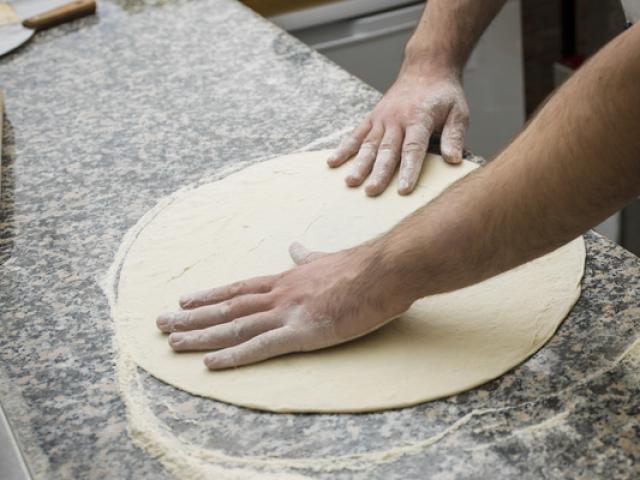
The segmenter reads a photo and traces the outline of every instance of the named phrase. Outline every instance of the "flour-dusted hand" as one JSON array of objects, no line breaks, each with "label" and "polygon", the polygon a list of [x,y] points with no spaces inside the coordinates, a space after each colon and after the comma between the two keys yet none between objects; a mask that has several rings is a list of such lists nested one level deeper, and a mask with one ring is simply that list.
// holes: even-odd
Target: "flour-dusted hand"
[{"label": "flour-dusted hand", "polygon": [[355,155],[351,170],[346,179],[348,186],[359,187],[366,179],[365,190],[368,195],[375,196],[383,192],[389,184],[399,164],[400,166],[398,193],[407,194],[412,192],[418,180],[431,135],[441,131],[441,153],[448,163],[461,163],[465,133],[468,123],[468,108],[458,74],[453,71],[434,70],[430,73],[407,71],[401,74],[374,109],[352,133],[344,139],[327,162],[331,167],[340,166]]},{"label": "flour-dusted hand", "polygon": [[458,163],[462,160],[464,137],[468,123],[468,108],[461,84],[461,78],[464,66],[481,34],[507,0],[487,0],[480,2],[469,0],[433,0],[428,2],[413,34],[405,46],[402,66],[395,82],[361,124],[341,144],[328,160],[329,166],[336,167],[355,156],[351,172],[346,179],[348,185],[356,187],[366,182],[365,190],[368,195],[377,196],[385,190],[399,165],[399,193],[405,195],[413,191],[418,180],[430,138],[435,132],[441,132],[441,153],[447,162]]},{"label": "flour-dusted hand", "polygon": [[378,328],[407,309],[412,303],[379,279],[392,275],[379,276],[380,263],[375,261],[367,245],[331,254],[310,252],[295,242],[290,248],[290,254],[297,266],[280,274],[255,278],[185,296],[180,301],[182,311],[160,315],[157,320],[158,329],[169,334],[169,342],[174,351],[212,351],[203,358],[207,368],[214,370],[245,365],[288,353],[315,350],[341,343],[363,335]]}]

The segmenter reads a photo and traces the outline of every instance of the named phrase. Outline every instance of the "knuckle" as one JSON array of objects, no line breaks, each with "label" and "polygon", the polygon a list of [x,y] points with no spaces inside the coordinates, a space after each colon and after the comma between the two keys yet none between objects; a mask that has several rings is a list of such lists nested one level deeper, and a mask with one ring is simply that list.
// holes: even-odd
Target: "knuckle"
[{"label": "knuckle", "polygon": [[231,295],[234,296],[239,295],[244,288],[245,288],[246,282],[244,281],[234,283],[231,287],[230,290]]},{"label": "knuckle", "polygon": [[379,147],[378,152],[381,153],[393,153],[397,152],[398,148],[396,145],[390,142],[383,142]]},{"label": "knuckle", "polygon": [[184,342],[186,347],[204,347],[210,343],[211,339],[210,332],[204,331],[195,331],[197,332],[192,332],[188,334],[185,338]]},{"label": "knuckle", "polygon": [[191,303],[195,304],[208,303],[213,302],[219,297],[221,293],[225,293],[218,288],[214,288],[207,291],[200,297],[196,299]]},{"label": "knuckle", "polygon": [[183,295],[180,299],[179,303],[182,308],[189,308],[196,302],[196,298],[194,298],[194,296]]},{"label": "knuckle", "polygon": [[171,330],[174,331],[187,328],[190,324],[190,320],[192,317],[192,313],[189,311],[183,312],[174,314],[171,322],[172,326]]},{"label": "knuckle", "polygon": [[229,335],[232,339],[237,340],[241,339],[247,328],[242,324],[244,323],[237,320],[233,320],[235,321],[230,322],[228,327]]},{"label": "knuckle", "polygon": [[353,137],[357,136],[357,132],[360,130],[370,130],[374,124],[369,116],[366,116],[362,121],[358,127],[356,128],[352,134],[352,138]]},{"label": "knuckle", "polygon": [[273,294],[282,283],[287,277],[289,272],[288,271],[284,271],[273,275],[271,279],[270,287],[266,293],[268,293]]},{"label": "knuckle", "polygon": [[468,107],[465,104],[464,106],[460,106],[454,109],[453,113],[454,117],[455,118],[457,123],[467,125],[469,120],[470,114]]},{"label": "knuckle", "polygon": [[180,338],[179,342],[181,347],[184,348],[189,348],[195,346],[198,342],[199,336],[197,332],[184,332],[183,336]]},{"label": "knuckle", "polygon": [[279,287],[273,290],[270,294],[272,298],[270,301],[271,305],[271,310],[277,311],[280,305],[284,304],[286,302],[287,294],[287,287]]},{"label": "knuckle", "polygon": [[411,123],[407,125],[405,141],[408,141],[410,139],[413,141],[417,141],[419,140],[426,141],[430,134],[430,130],[426,127],[422,121],[411,122]]},{"label": "knuckle", "polygon": [[457,148],[461,148],[463,141],[463,133],[459,130],[452,130],[447,133],[447,135],[443,137],[442,147],[446,148],[450,147]]},{"label": "knuckle", "polygon": [[279,275],[273,275],[261,277],[259,284],[259,293],[270,293],[273,288],[274,283],[280,278]]},{"label": "knuckle", "polygon": [[403,148],[402,153],[406,154],[415,153],[420,153],[425,152],[427,148],[426,144],[419,142],[410,142],[405,144]]},{"label": "knuckle", "polygon": [[217,313],[221,320],[226,320],[232,316],[238,302],[234,300],[228,300],[223,302],[219,305],[217,309]]},{"label": "knuckle", "polygon": [[438,113],[439,107],[436,105],[432,105],[427,112],[422,111],[420,115],[416,115],[412,122],[412,126],[419,128],[422,134],[427,134],[432,131],[433,126],[435,122],[434,116]]},{"label": "knuckle", "polygon": [[461,130],[465,130],[469,125],[469,115],[467,114],[459,117],[457,122],[460,129]]},{"label": "knuckle", "polygon": [[464,113],[469,111],[469,106],[464,95],[464,92],[461,92],[460,96],[458,98],[457,102],[455,103],[455,107],[459,112]]},{"label": "knuckle", "polygon": [[[277,302],[277,296],[272,292],[268,292],[270,293],[266,293],[261,296],[261,302],[264,305],[265,309],[269,310],[273,309]],[[308,261],[308,256],[304,259]]]},{"label": "knuckle", "polygon": [[430,115],[423,120],[423,125],[426,132],[431,133],[434,129],[435,123],[435,119]]},{"label": "knuckle", "polygon": [[442,136],[447,140],[452,141],[458,141],[462,139],[463,134],[461,129],[456,128],[452,128],[447,130],[446,135]]},{"label": "knuckle", "polygon": [[377,150],[378,146],[378,142],[372,139],[365,139],[365,141],[361,144],[360,151],[365,153],[369,153],[372,150]]}]

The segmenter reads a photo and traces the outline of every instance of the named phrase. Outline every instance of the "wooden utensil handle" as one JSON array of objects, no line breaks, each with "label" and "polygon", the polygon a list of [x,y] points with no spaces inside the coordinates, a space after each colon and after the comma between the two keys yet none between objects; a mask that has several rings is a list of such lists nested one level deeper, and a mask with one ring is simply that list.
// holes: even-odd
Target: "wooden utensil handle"
[{"label": "wooden utensil handle", "polygon": [[95,0],[75,0],[70,3],[61,6],[43,13],[28,18],[23,21],[23,26],[38,30],[45,29],[94,13],[96,9],[96,5]]}]

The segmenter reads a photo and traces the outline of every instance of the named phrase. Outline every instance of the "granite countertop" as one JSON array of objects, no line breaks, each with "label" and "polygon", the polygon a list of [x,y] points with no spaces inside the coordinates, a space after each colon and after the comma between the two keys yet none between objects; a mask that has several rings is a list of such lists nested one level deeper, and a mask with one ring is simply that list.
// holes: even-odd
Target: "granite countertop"
[{"label": "granite countertop", "polygon": [[182,186],[214,179],[235,166],[295,151],[330,147],[375,104],[379,94],[232,0],[157,1],[100,2],[98,15],[39,34],[29,45],[0,60],[0,84],[6,95],[0,226],[0,398],[18,434],[35,478],[168,478],[197,475],[189,461],[211,466],[209,478],[248,478],[258,470],[258,478],[385,478],[629,478],[640,473],[640,343],[640,260],[597,234],[586,235],[588,254],[582,296],[551,342],[525,363],[503,377],[464,394],[410,408],[374,414],[344,415],[282,415],[256,412],[192,396],[172,388],[135,369],[131,373],[132,388],[146,399],[145,409],[180,445],[173,458],[180,468],[171,468],[171,455],[157,449],[145,423],[128,423],[123,384],[117,381],[113,329],[108,303],[100,284],[126,231],[160,198]]}]

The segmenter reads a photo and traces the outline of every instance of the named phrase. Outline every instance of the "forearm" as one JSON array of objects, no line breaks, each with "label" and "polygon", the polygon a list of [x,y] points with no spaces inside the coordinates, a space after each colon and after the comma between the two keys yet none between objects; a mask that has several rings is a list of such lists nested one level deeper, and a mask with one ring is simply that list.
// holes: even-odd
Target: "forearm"
[{"label": "forearm", "polygon": [[621,207],[640,192],[640,88],[640,25],[630,29],[613,41],[577,72],[545,106],[520,135],[494,161],[455,184],[435,200],[406,219],[390,232],[373,243],[377,258],[377,265],[394,284],[395,292],[408,292],[412,299],[461,288],[488,278],[551,251],[574,238]]},{"label": "forearm", "polygon": [[507,0],[429,0],[420,21],[405,50],[405,60],[403,64],[403,70],[419,70],[423,68],[430,69],[441,67],[445,69],[461,72],[464,65],[480,36]]}]

